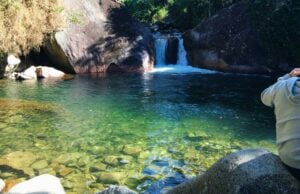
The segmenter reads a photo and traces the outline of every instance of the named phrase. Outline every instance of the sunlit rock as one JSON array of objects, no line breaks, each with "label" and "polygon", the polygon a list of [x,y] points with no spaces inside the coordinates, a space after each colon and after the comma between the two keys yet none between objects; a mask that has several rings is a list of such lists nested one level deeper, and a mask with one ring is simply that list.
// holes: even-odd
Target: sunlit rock
[{"label": "sunlit rock", "polygon": [[100,173],[99,178],[100,181],[104,183],[111,184],[116,184],[121,183],[121,182],[126,176],[124,172],[102,172],[104,173]]},{"label": "sunlit rock", "polygon": [[275,155],[264,149],[249,149],[236,152],[228,155],[218,161],[202,175],[194,178],[170,190],[167,194],[196,194],[200,193],[207,194],[216,193],[233,194],[256,193],[297,193],[296,180],[286,169],[283,165],[278,156]]},{"label": "sunlit rock", "polygon": [[117,156],[107,156],[104,158],[104,162],[109,165],[113,166],[117,166],[119,164],[119,160]]},{"label": "sunlit rock", "polygon": [[90,168],[89,169],[89,170],[91,173],[96,172],[102,171],[106,170],[107,165],[104,164],[100,162],[101,163],[92,164]]},{"label": "sunlit rock", "polygon": [[117,1],[111,0],[92,0],[88,1],[74,0],[65,0],[61,2],[64,9],[62,15],[65,17],[66,23],[65,27],[54,35],[45,45],[46,52],[52,60],[67,72],[86,73],[126,72],[144,72],[152,69],[154,61],[153,40],[151,32],[149,29],[130,16],[130,15],[122,4]]},{"label": "sunlit rock", "polygon": [[34,163],[33,163],[31,167],[36,170],[39,170],[47,167],[48,166],[48,162],[45,160],[40,160],[38,161]]},{"label": "sunlit rock", "polygon": [[21,62],[21,60],[13,54],[9,54],[7,58],[7,63],[5,67],[5,71],[4,76],[7,77],[12,77],[14,76],[14,72],[17,68],[18,66]]},{"label": "sunlit rock", "polygon": [[29,180],[18,184],[11,188],[8,193],[11,194],[17,193],[19,194],[38,193],[50,193],[61,194],[65,194],[65,192],[61,184],[59,179],[54,176],[45,174],[46,175],[41,175],[33,178]]},{"label": "sunlit rock", "polygon": [[125,147],[124,145],[122,152],[123,150],[123,153],[128,155],[135,156],[139,155],[142,150],[140,147],[127,145]]},{"label": "sunlit rock", "polygon": [[38,157],[36,154],[29,152],[16,151],[5,155],[0,158],[0,166],[8,166],[14,169],[23,171],[25,173],[28,175],[34,175],[32,167],[31,169],[31,164],[35,162],[38,158]]},{"label": "sunlit rock", "polygon": [[56,78],[63,78],[65,75],[65,73],[56,69],[51,67],[42,66],[34,67],[36,66],[31,66],[23,72],[15,74],[15,78],[18,80],[31,80],[40,79],[47,78],[45,79]]}]

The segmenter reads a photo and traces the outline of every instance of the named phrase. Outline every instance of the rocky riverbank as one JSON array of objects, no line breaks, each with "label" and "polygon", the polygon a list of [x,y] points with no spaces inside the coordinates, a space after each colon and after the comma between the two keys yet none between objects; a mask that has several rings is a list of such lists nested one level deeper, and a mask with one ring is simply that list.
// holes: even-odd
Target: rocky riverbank
[{"label": "rocky riverbank", "polygon": [[[298,187],[299,183],[286,169],[280,161],[279,157],[264,149],[251,149],[247,150],[242,150],[228,155],[222,158],[218,161],[203,174],[193,178],[173,188],[169,188],[167,192],[169,194],[192,194],[205,193],[209,194],[214,193],[236,194],[253,193],[271,193],[280,194],[284,193],[295,194],[299,192]],[[53,176],[49,175],[42,175],[21,183],[14,185],[15,183],[8,182],[7,185],[0,179],[0,190],[10,193],[21,192],[19,193],[50,191],[57,193],[65,193],[59,180]],[[138,193],[123,186],[110,186],[110,187],[99,192],[95,192],[98,194],[134,194]],[[121,179],[126,176],[120,173],[112,175],[107,173],[100,176],[100,179],[107,180],[107,184],[117,184],[121,183],[117,179]],[[38,161],[34,163],[35,169],[42,168],[48,166],[47,162]],[[31,161],[33,157],[23,158],[23,161]],[[67,174],[71,172],[67,170],[61,171]]]}]

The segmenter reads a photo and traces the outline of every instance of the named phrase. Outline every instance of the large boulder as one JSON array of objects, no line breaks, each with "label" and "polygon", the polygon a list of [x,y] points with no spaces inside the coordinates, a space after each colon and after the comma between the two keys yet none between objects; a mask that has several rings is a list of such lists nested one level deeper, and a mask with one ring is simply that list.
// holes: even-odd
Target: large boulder
[{"label": "large boulder", "polygon": [[126,72],[144,72],[152,69],[154,60],[153,53],[154,44],[152,35],[149,29],[131,17],[122,5],[114,0],[91,0],[87,1],[77,0],[65,0],[60,2],[64,8],[63,14],[66,20],[66,26],[60,31],[55,34],[45,45],[45,50],[57,66],[56,68],[62,70],[67,73],[94,73],[115,71]]},{"label": "large boulder", "polygon": [[214,193],[233,194],[263,194],[267,193],[278,194],[288,194],[298,193],[296,180],[286,169],[280,160],[279,157],[263,149],[247,149],[249,150],[244,150],[233,153],[221,159],[208,169],[206,173],[176,187],[168,192],[170,194],[210,194]]},{"label": "large boulder", "polygon": [[266,47],[268,47],[261,39],[252,21],[249,11],[249,3],[253,1],[242,1],[222,10],[218,13],[184,34],[184,44],[187,51],[188,63],[194,66],[204,68],[227,72],[246,73],[267,74],[272,72],[273,68],[280,65],[278,61],[266,51]]}]

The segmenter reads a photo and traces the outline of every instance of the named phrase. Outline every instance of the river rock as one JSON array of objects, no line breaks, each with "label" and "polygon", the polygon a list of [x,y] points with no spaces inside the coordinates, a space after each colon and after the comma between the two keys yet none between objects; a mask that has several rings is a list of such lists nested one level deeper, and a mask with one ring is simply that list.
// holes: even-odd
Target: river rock
[{"label": "river rock", "polygon": [[34,67],[36,66],[32,66],[28,68],[23,72],[19,73],[15,73],[14,77],[18,80],[34,80],[43,78],[52,79],[59,79],[64,77],[65,75],[65,73],[52,67],[42,66]]},{"label": "river rock", "polygon": [[89,171],[93,173],[93,172],[97,172],[106,170],[106,166],[107,167],[105,164],[101,163],[97,163],[92,165],[91,166],[89,169]]},{"label": "river rock", "polygon": [[179,40],[177,37],[169,37],[167,40],[166,52],[165,53],[166,64],[177,64],[178,56]]},{"label": "river rock", "polygon": [[116,156],[107,156],[104,158],[104,162],[109,165],[113,166],[117,166],[119,163],[119,158]]},{"label": "river rock", "polygon": [[123,150],[123,153],[128,155],[135,156],[139,155],[142,150],[141,148],[136,146],[126,145],[125,147],[124,145],[122,152]]},{"label": "river rock", "polygon": [[17,151],[5,155],[0,158],[0,166],[8,166],[12,168],[17,170],[21,170],[28,175],[34,175],[33,170],[30,166],[38,159],[38,156],[37,155],[30,152],[27,152]]},{"label": "river rock", "polygon": [[124,186],[111,185],[110,187],[102,191],[95,193],[98,194],[137,194],[137,192],[131,190]]},{"label": "river rock", "polygon": [[189,63],[193,66],[210,69],[227,72],[265,74],[271,73],[273,65],[279,63],[274,58],[274,56],[269,56],[265,50],[266,46],[260,38],[251,20],[247,3],[252,1],[242,1],[222,10],[183,35],[184,45],[187,52],[187,56]]},{"label": "river rock", "polygon": [[279,157],[264,149],[249,149],[236,152],[228,155],[218,161],[203,174],[188,181],[170,190],[167,194],[198,194],[200,193],[205,194],[218,193],[229,194],[260,193],[262,194],[267,193],[280,194],[287,193],[297,193],[296,180],[286,169],[280,160]]},{"label": "river rock", "polygon": [[40,170],[45,168],[48,167],[48,162],[45,160],[40,160],[38,161],[34,163],[33,163],[31,167],[36,170]]},{"label": "river rock", "polygon": [[54,176],[46,174],[45,175],[41,175],[33,178],[29,180],[18,184],[12,187],[11,190],[9,190],[8,194],[12,194],[16,193],[20,194],[33,193],[50,193],[61,194],[65,194],[65,192],[61,184],[59,179]]},{"label": "river rock", "polygon": [[120,72],[144,72],[152,69],[154,60],[154,41],[150,30],[130,16],[122,4],[114,0],[92,0],[88,1],[74,0],[63,0],[62,3],[64,10],[63,14],[67,22],[64,28],[55,34],[45,45],[46,52],[54,62],[54,64],[58,64],[57,68],[68,73],[88,73],[111,72],[117,71]]},{"label": "river rock", "polygon": [[117,184],[121,182],[126,176],[125,173],[121,172],[102,172],[104,173],[100,173],[99,178],[99,179],[102,183],[111,184]]}]

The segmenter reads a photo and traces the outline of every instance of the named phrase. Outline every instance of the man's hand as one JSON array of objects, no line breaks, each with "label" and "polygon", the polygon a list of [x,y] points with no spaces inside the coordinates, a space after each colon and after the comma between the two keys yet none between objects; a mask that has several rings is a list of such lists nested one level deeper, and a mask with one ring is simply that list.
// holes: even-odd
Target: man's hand
[{"label": "man's hand", "polygon": [[291,77],[295,77],[300,76],[300,68],[296,68],[292,70],[289,74]]}]

